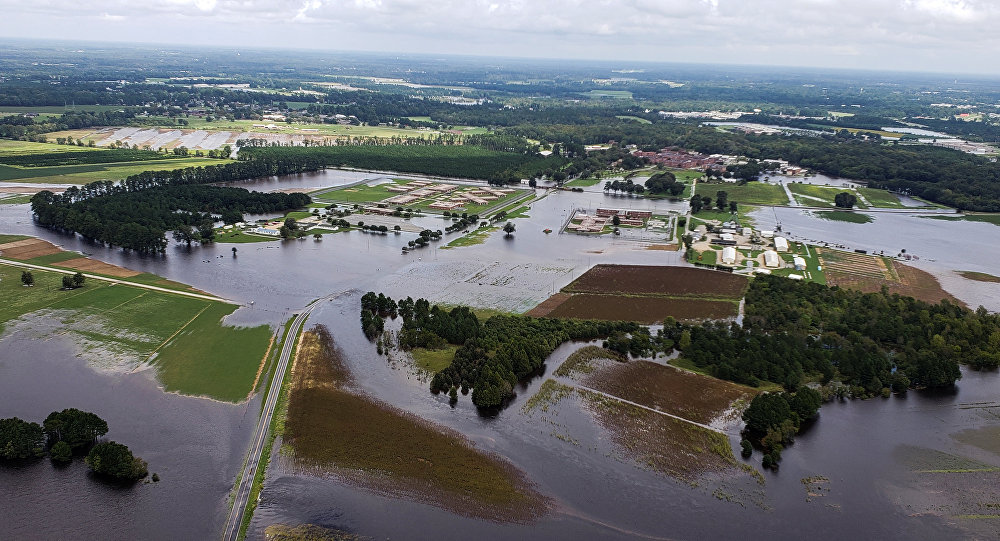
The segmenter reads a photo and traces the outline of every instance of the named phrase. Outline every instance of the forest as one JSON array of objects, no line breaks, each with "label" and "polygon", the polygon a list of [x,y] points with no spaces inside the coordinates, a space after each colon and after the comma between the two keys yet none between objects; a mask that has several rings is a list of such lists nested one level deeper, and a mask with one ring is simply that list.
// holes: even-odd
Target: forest
[{"label": "forest", "polygon": [[743,325],[718,322],[695,326],[672,325],[664,330],[664,335],[674,340],[684,357],[719,378],[755,386],[767,381],[779,383],[792,391],[809,378],[818,377],[823,384],[836,379],[850,387],[845,391],[857,396],[874,395],[888,390],[903,391],[910,387],[939,387],[951,385],[961,377],[959,362],[976,369],[991,369],[1000,365],[1000,317],[983,309],[972,311],[948,302],[932,304],[886,292],[867,293],[760,275],[753,280],[747,293]]}]

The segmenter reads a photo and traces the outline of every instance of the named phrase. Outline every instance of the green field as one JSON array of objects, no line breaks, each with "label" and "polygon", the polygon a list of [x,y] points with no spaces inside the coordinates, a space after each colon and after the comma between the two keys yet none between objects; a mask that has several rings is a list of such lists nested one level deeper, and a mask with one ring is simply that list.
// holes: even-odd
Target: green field
[{"label": "green field", "polygon": [[[637,122],[641,124],[651,124],[653,123],[649,120],[639,117],[628,115],[617,115],[616,118],[623,120],[629,120]],[[631,95],[628,96],[631,97]]]},{"label": "green field", "polygon": [[[804,206],[834,208],[835,206],[834,202],[836,195],[843,192],[854,193],[853,189],[797,183],[789,183],[788,186],[798,202]],[[856,203],[855,208],[863,209],[868,207],[859,199]]]},{"label": "green field", "polygon": [[594,177],[589,178],[579,178],[569,181],[564,185],[571,187],[587,187],[596,185],[602,182],[603,179]]},{"label": "green field", "polygon": [[73,145],[60,145],[53,143],[42,143],[0,139],[0,155],[29,155],[41,153],[68,152],[93,151],[98,152],[102,149],[88,147],[81,147]]},{"label": "green field", "polygon": [[[280,133],[285,134],[342,136],[361,137],[391,137],[420,138],[435,137],[442,132],[434,130],[407,128],[398,128],[387,126],[359,126],[335,124],[292,123],[264,120],[231,120],[219,119],[208,122],[205,118],[192,116],[184,119],[188,122],[188,126],[178,126],[176,119],[168,117],[150,117],[157,125],[177,129],[193,129],[215,131],[226,131]],[[277,129],[269,129],[253,126],[258,125],[274,125]]]},{"label": "green field", "polygon": [[744,185],[740,185],[733,183],[708,183],[700,182],[697,186],[697,194],[701,196],[708,196],[715,200],[717,191],[726,191],[729,201],[735,201],[740,204],[759,205],[788,205],[788,197],[782,186],[758,182],[750,182]]},{"label": "green field", "polygon": [[855,191],[866,198],[873,208],[905,208],[896,195],[884,190],[860,187]]},{"label": "green field", "polygon": [[432,374],[440,371],[448,367],[452,362],[459,346],[449,345],[444,348],[437,350],[432,350],[424,348],[415,348],[411,352],[417,367]]},{"label": "green field", "polygon": [[102,112],[123,110],[123,106],[109,105],[75,105],[71,107],[59,106],[0,106],[0,114],[16,114],[33,113],[53,115],[60,115],[71,112]]},{"label": "green field", "polygon": [[0,269],[0,295],[5,301],[0,308],[0,330],[25,316],[47,316],[59,323],[55,326],[32,326],[32,332],[41,335],[38,339],[59,335],[67,336],[77,345],[80,356],[96,366],[130,370],[150,362],[166,390],[235,402],[243,401],[251,391],[259,364],[267,348],[271,335],[269,327],[239,328],[222,325],[221,319],[235,310],[238,306],[93,280],[76,290],[61,290],[62,274],[45,271],[32,271],[36,283],[31,289],[20,285],[21,268],[3,265]]},{"label": "green field", "polygon": [[0,165],[0,181],[12,181],[46,183],[83,184],[104,180],[120,180],[132,175],[147,171],[170,170],[226,163],[227,160],[189,157],[147,161],[44,167],[23,167]]},{"label": "green field", "polygon": [[17,204],[24,204],[29,203],[32,196],[31,194],[12,194],[10,195],[0,194],[0,205]]},{"label": "green field", "polygon": [[595,90],[597,89],[586,92],[582,92],[579,94],[596,99],[609,98],[618,99],[632,99],[633,95],[631,91],[617,90]]},{"label": "green field", "polygon": [[819,218],[832,221],[839,221],[859,224],[870,223],[875,220],[868,214],[845,211],[818,211],[814,213]]}]

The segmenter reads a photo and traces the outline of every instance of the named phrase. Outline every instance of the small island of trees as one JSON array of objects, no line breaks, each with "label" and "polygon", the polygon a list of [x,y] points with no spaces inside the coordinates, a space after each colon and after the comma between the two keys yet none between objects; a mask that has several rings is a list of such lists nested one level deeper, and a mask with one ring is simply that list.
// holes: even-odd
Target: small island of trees
[{"label": "small island of trees", "polygon": [[41,425],[14,417],[0,420],[0,461],[21,461],[41,458],[48,454],[54,463],[64,465],[72,461],[74,456],[85,455],[85,462],[94,473],[118,481],[135,481],[149,474],[146,462],[134,456],[127,446],[113,441],[104,442],[99,441],[108,431],[107,422],[95,414],[74,408],[50,413]]}]

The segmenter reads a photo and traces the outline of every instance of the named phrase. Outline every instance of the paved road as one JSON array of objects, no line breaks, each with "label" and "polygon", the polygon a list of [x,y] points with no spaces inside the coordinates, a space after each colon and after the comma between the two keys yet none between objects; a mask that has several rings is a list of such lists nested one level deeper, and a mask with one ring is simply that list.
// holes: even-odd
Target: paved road
[{"label": "paved road", "polygon": [[297,337],[309,313],[322,302],[335,296],[331,295],[311,304],[300,312],[292,322],[288,330],[273,378],[265,400],[264,408],[252,441],[245,467],[237,488],[235,500],[223,534],[223,541],[236,541],[245,512],[254,478],[260,466],[260,461],[282,384]]},{"label": "paved road", "polygon": [[[210,301],[231,302],[226,299],[211,295],[166,288],[152,285],[138,283],[126,280],[106,277],[87,273],[82,273],[86,278],[95,280],[127,285],[133,287],[173,294]],[[31,264],[15,260],[0,258],[0,264],[6,264],[19,267],[73,275],[78,271]]]}]

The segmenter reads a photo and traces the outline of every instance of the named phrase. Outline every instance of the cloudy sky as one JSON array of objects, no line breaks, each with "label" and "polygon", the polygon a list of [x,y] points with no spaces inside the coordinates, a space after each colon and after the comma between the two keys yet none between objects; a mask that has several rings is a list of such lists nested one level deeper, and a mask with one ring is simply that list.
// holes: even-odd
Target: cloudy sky
[{"label": "cloudy sky", "polygon": [[1000,73],[1000,31],[1000,1],[994,0],[143,0],[0,0],[1,36],[194,44],[563,58],[665,61],[861,68],[973,73]]}]

